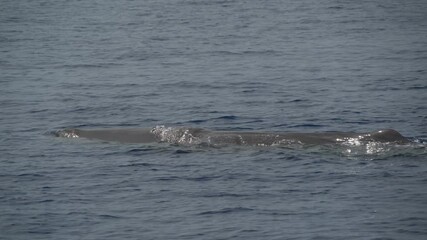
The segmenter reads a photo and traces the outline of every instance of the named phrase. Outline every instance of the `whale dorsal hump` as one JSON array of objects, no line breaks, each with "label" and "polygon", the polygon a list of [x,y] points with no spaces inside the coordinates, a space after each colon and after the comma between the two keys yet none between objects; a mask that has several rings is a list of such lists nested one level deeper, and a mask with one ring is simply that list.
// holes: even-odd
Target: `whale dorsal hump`
[{"label": "whale dorsal hump", "polygon": [[370,135],[374,141],[385,142],[408,142],[408,140],[397,131],[393,129],[381,129],[383,130],[376,131],[371,133]]}]

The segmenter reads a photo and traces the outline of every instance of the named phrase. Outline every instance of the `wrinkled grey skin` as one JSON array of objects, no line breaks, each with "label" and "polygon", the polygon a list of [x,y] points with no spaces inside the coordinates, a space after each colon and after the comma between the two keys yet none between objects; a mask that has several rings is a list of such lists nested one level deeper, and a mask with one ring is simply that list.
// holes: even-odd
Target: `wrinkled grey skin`
[{"label": "wrinkled grey skin", "polygon": [[409,142],[409,140],[393,129],[387,129],[366,133],[342,132],[304,133],[243,132],[233,131],[213,131],[197,128],[156,128],[150,129],[97,129],[93,130],[67,129],[62,131],[58,131],[55,135],[70,138],[78,137],[125,143],[144,143],[167,142],[177,144],[182,144],[203,143],[211,145],[247,145],[252,146],[263,145],[286,144],[291,144],[295,143],[299,144],[316,145],[341,143],[349,141],[358,141],[363,143],[370,142],[391,142],[399,144],[404,144]]}]

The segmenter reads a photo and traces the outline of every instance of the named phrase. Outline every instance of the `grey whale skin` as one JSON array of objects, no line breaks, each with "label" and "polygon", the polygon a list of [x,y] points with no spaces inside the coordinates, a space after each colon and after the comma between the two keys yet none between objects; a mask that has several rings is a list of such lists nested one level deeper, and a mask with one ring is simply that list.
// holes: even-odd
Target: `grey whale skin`
[{"label": "grey whale skin", "polygon": [[366,133],[344,132],[301,133],[289,133],[283,132],[279,133],[269,132],[251,132],[229,131],[212,131],[200,128],[170,127],[158,126],[154,128],[124,129],[94,129],[90,130],[76,129],[67,129],[56,132],[56,136],[71,138],[83,138],[124,143],[145,143],[166,142],[176,144],[197,144],[220,145],[247,145],[251,146],[268,145],[304,144],[311,145],[334,144],[352,141],[357,141],[362,143],[371,142],[391,142],[399,144],[409,143],[410,141],[395,130],[391,129],[385,129]]}]

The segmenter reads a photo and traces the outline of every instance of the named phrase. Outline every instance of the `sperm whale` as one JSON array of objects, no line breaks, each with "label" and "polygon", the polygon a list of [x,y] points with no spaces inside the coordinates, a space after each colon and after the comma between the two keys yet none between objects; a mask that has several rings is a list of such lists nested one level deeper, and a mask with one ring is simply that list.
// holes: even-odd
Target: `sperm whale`
[{"label": "sperm whale", "polygon": [[190,145],[205,144],[214,146],[227,145],[269,146],[274,145],[299,144],[312,145],[335,144],[339,143],[352,142],[366,143],[369,142],[391,142],[399,144],[404,144],[410,141],[394,129],[386,129],[363,133],[349,132],[324,132],[304,133],[282,132],[263,132],[219,131],[215,131],[199,128],[173,127],[157,126],[153,128],[125,129],[67,129],[56,132],[56,136],[71,138],[82,138],[125,143],[146,143],[165,142],[173,144],[186,145]]}]

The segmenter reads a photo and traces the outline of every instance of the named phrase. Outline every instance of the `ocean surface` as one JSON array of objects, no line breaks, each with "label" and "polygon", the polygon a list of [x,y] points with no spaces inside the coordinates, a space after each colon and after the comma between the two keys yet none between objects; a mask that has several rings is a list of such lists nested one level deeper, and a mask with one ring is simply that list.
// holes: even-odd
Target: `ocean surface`
[{"label": "ocean surface", "polygon": [[[291,1],[187,0],[57,1],[1,0],[0,9],[0,239],[325,239],[427,239],[427,2],[423,0],[360,0]],[[410,145],[354,146],[324,149],[320,147],[291,148],[274,146],[256,147],[232,146],[227,147],[185,146],[164,143],[152,144],[125,144],[55,137],[52,132],[67,128],[144,128],[158,126],[200,128],[231,131],[308,132],[345,131],[366,132],[392,127],[412,140]]]}]

